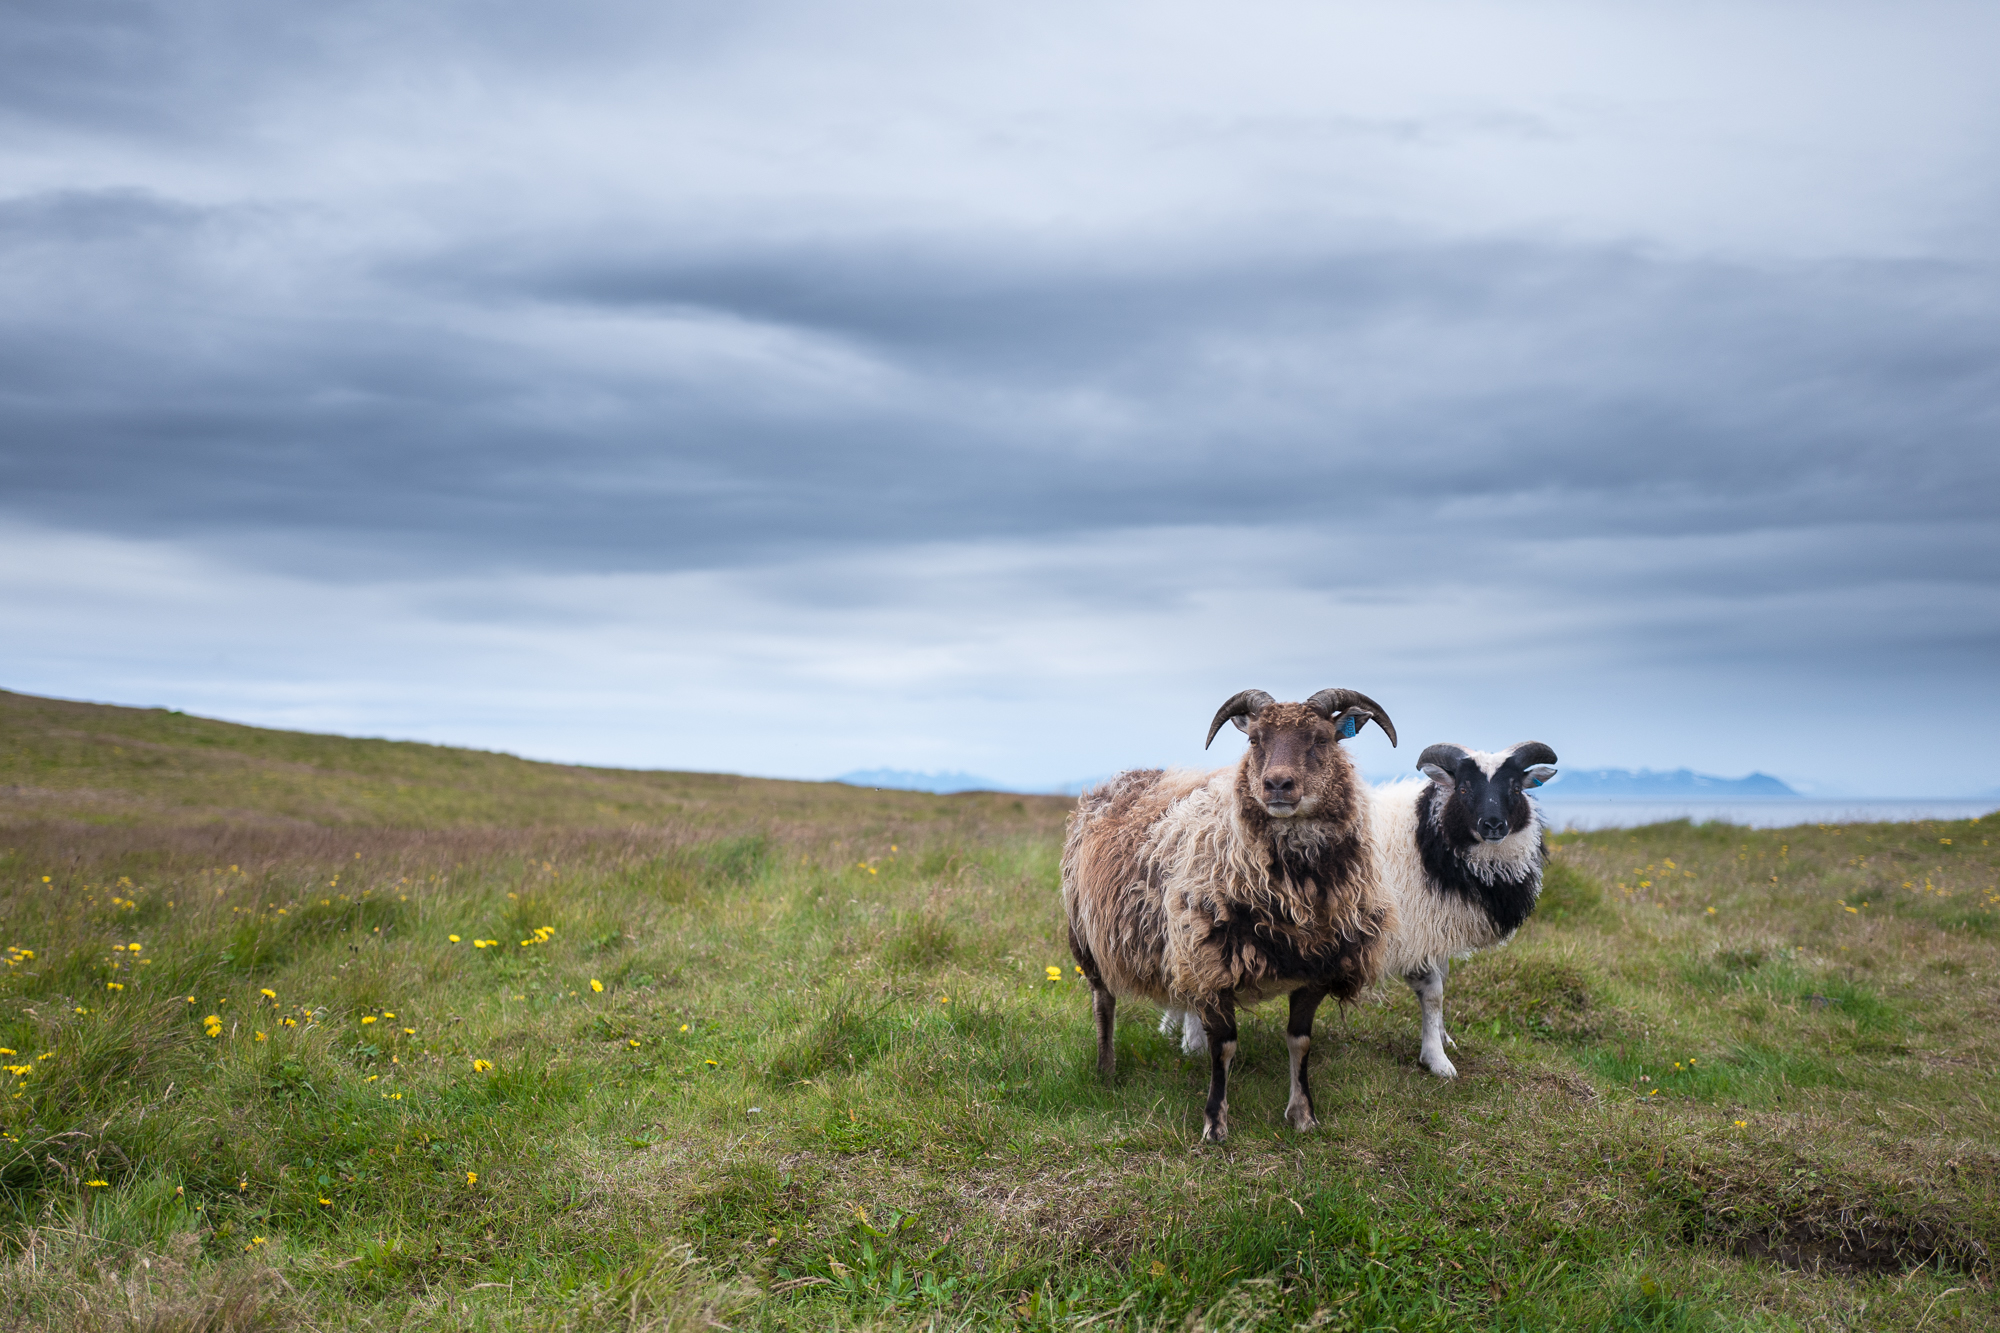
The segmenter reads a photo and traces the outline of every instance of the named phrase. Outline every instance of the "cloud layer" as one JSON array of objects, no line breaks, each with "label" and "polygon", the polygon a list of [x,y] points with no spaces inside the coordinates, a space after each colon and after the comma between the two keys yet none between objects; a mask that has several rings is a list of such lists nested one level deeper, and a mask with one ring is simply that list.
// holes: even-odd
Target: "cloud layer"
[{"label": "cloud layer", "polygon": [[248,5],[19,7],[0,23],[0,181],[0,599],[22,634],[8,686],[617,762],[816,775],[882,763],[1048,783],[1141,761],[1187,760],[1213,702],[1249,683],[1293,696],[1332,682],[1367,688],[1415,739],[1548,740],[1576,762],[1770,771],[1860,792],[1943,793],[1979,786],[1961,756],[2000,737],[1990,685],[2000,654],[2000,263],[1994,252],[1994,96],[1979,66],[2000,25],[1978,8],[1915,9],[1886,32],[1866,9],[1623,12],[1556,6],[971,9],[645,6],[337,5],[301,22]]}]

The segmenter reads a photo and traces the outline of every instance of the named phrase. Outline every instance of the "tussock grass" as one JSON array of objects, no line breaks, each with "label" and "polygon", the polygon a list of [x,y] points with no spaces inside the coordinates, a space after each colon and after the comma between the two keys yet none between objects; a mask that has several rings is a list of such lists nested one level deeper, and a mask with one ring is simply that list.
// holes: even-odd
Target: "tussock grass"
[{"label": "tussock grass", "polygon": [[1453,968],[1448,1012],[1462,1079],[1447,1085],[1416,1068],[1415,1004],[1398,984],[1324,1017],[1312,1059],[1324,1129],[1303,1138],[1286,1129],[1281,1005],[1248,1015],[1226,1149],[1198,1144],[1203,1069],[1127,1005],[1113,1086],[1094,1077],[1087,999],[1061,944],[1056,853],[1066,801],[983,794],[943,797],[681,774],[612,774],[0,695],[0,756],[17,785],[0,826],[0,898],[11,959],[0,982],[0,1194],[0,1327],[35,1329],[524,1328],[1768,1329],[1990,1328],[2000,1180],[1994,1101],[1998,878],[1986,822],[1755,831],[1682,825],[1558,837],[1544,907],[1511,946]]}]

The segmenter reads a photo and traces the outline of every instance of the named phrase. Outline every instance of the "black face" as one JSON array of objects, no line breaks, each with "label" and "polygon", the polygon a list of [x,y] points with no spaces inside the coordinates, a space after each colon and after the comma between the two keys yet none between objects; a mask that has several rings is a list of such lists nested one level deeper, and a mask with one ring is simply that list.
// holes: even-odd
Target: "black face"
[{"label": "black face", "polygon": [[1456,797],[1462,801],[1470,824],[1481,839],[1488,842],[1499,842],[1511,833],[1526,827],[1531,816],[1530,807],[1522,794],[1523,770],[1511,760],[1503,764],[1490,779],[1470,757],[1459,764],[1454,784]]},{"label": "black face", "polygon": [[1452,754],[1450,768],[1440,762],[1425,763],[1424,768],[1449,804],[1446,812],[1450,823],[1461,824],[1481,841],[1498,842],[1530,825],[1534,813],[1523,792],[1543,783],[1554,770],[1530,763],[1532,759],[1553,758],[1553,752],[1538,745],[1519,747],[1489,776],[1472,755]]}]

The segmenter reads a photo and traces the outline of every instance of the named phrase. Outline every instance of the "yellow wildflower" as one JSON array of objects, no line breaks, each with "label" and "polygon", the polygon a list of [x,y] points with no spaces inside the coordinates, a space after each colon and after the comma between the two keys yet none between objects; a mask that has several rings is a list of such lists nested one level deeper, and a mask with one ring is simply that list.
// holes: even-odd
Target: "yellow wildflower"
[{"label": "yellow wildflower", "polygon": [[212,1014],[203,1020],[207,1035],[212,1038],[219,1036],[222,1030],[222,1025],[219,1015]]},{"label": "yellow wildflower", "polygon": [[405,1035],[415,1035],[416,1029],[407,1027],[402,1030]]},{"label": "yellow wildflower", "polygon": [[268,988],[261,988],[259,994],[264,997],[275,1001],[277,997],[275,990]]},{"label": "yellow wildflower", "polygon": [[448,936],[448,941],[455,944],[461,942],[461,937],[455,933]]},{"label": "yellow wildflower", "polygon": [[0,1055],[12,1056],[18,1052],[10,1048],[0,1047]]},{"label": "yellow wildflower", "polygon": [[104,1180],[91,1180],[86,1182],[87,1187],[95,1188],[104,1187],[108,1187],[109,1182]]},{"label": "yellow wildflower", "polygon": [[602,993],[604,989],[603,982],[593,977],[590,981],[591,990],[595,993]]},{"label": "yellow wildflower", "polygon": [[359,1021],[364,1025],[371,1024],[377,1021],[376,1015],[365,1015]]},{"label": "yellow wildflower", "polygon": [[493,1063],[484,1059],[476,1059],[471,1063],[475,1073],[484,1073],[493,1070]]},{"label": "yellow wildflower", "polygon": [[262,1042],[267,1040],[267,1034],[262,1031],[255,1031],[255,1041]]},{"label": "yellow wildflower", "polygon": [[635,1048],[639,1047],[641,1044],[638,1039],[628,1039],[628,1046]]},{"label": "yellow wildflower", "polygon": [[476,1172],[466,1171],[466,1180],[468,1185],[476,1185],[478,1181],[478,1176]]},{"label": "yellow wildflower", "polygon": [[321,1206],[330,1207],[332,1206],[332,1202],[329,1198],[321,1197],[317,1200]]},{"label": "yellow wildflower", "polygon": [[114,982],[106,982],[107,990],[121,991],[125,988],[123,984]]}]

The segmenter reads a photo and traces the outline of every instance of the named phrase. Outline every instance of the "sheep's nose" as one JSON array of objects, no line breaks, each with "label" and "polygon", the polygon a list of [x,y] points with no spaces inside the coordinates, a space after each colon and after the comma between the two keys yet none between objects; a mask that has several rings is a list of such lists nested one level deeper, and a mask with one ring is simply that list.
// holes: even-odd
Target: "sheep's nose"
[{"label": "sheep's nose", "polygon": [[1278,776],[1268,776],[1263,779],[1263,787],[1267,798],[1289,798],[1296,792],[1297,780],[1288,774]]},{"label": "sheep's nose", "polygon": [[1509,833],[1508,820],[1495,816],[1488,816],[1478,819],[1477,829],[1483,840],[1490,842],[1502,841]]}]

